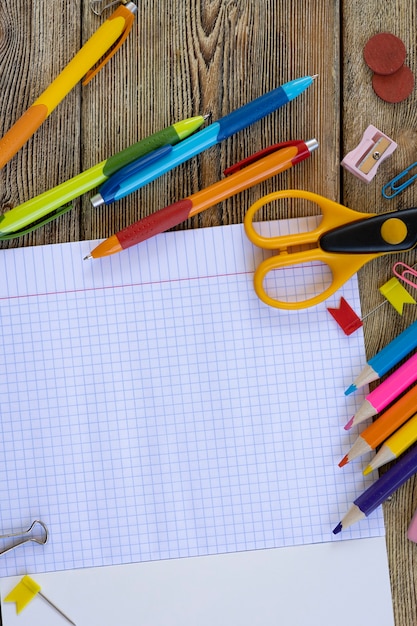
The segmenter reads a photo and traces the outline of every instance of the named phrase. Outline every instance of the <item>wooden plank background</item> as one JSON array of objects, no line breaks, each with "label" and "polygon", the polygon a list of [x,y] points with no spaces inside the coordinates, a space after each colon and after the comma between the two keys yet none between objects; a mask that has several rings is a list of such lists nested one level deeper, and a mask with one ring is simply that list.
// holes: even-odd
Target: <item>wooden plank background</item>
[{"label": "wooden plank background", "polygon": [[[167,0],[157,4],[142,0],[133,30],[124,46],[87,87],[77,86],[50,116],[37,133],[0,173],[0,205],[4,211],[54,186],[157,130],[188,116],[209,112],[214,120],[284,82],[306,74],[320,74],[314,85],[295,102],[110,207],[92,209],[88,195],[74,201],[73,210],[58,220],[22,238],[0,244],[2,248],[106,237],[135,220],[219,179],[225,167],[270,144],[291,139],[317,138],[321,147],[307,162],[190,220],[179,228],[200,227],[241,222],[246,208],[261,195],[279,188],[304,188],[340,201],[355,209],[372,212],[413,205],[416,187],[410,189],[395,202],[381,199],[381,184],[416,159],[416,93],[399,105],[388,105],[376,97],[371,88],[371,72],[363,62],[362,49],[369,37],[380,31],[390,31],[405,40],[408,66],[416,71],[416,8],[413,3],[348,0],[318,2],[311,0]],[[0,3],[0,136],[24,112],[109,14],[97,18],[86,0],[18,0]],[[415,563],[417,547],[406,539],[406,530],[417,503],[413,479],[384,506],[396,626],[414,625],[417,607]],[[340,168],[341,157],[358,143],[363,131],[371,122],[399,143],[399,148],[368,186]],[[369,357],[415,319],[415,310],[410,306],[402,318],[388,305],[383,305],[365,319],[365,337]],[[376,287],[389,280],[393,259],[382,259],[359,272],[364,313],[370,313],[383,301]],[[413,253],[401,258],[413,263]]]}]

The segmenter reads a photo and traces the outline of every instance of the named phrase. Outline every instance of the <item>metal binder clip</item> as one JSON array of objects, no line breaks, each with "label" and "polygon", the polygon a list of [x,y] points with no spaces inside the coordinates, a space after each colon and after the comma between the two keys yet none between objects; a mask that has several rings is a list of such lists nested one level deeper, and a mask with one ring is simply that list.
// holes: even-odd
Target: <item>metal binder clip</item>
[{"label": "metal binder clip", "polygon": [[387,199],[393,198],[402,191],[411,185],[417,177],[417,173],[410,175],[410,172],[415,168],[417,168],[417,162],[415,162],[409,166],[382,187],[382,195]]},{"label": "metal binder clip", "polygon": [[353,150],[346,155],[341,163],[342,166],[363,181],[369,183],[375,175],[378,167],[384,160],[394,152],[397,147],[396,143],[386,135],[380,131],[375,126],[370,125],[365,131],[360,144]]},{"label": "metal binder clip", "polygon": [[[0,539],[12,538],[17,537],[21,537],[21,540],[1,550],[0,551],[0,556],[12,550],[17,547],[29,542],[34,542],[43,545],[47,543],[49,534],[46,526],[43,522],[39,520],[35,520],[27,530],[16,533],[12,533],[8,534],[0,535]],[[31,534],[37,525],[41,526],[40,527],[40,534]]]}]

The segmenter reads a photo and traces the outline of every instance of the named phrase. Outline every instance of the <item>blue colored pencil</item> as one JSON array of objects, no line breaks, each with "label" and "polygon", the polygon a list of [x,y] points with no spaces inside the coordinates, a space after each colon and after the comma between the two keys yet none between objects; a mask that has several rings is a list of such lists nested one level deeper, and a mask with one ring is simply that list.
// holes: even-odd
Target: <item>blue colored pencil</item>
[{"label": "blue colored pencil", "polygon": [[417,320],[382,349],[379,353],[370,359],[365,367],[350,387],[345,391],[345,395],[349,395],[359,388],[376,380],[381,377],[397,364],[414,349],[417,347]]}]

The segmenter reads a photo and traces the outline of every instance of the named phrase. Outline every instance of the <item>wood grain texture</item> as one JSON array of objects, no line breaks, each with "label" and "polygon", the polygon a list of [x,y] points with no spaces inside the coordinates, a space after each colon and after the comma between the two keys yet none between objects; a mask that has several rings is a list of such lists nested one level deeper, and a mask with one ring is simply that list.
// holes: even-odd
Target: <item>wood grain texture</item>
[{"label": "wood grain texture", "polygon": [[[242,222],[247,207],[263,194],[282,188],[302,188],[340,200],[355,209],[371,212],[413,206],[417,187],[411,188],[393,202],[381,199],[381,184],[416,159],[417,133],[416,94],[397,106],[382,102],[372,91],[370,70],[363,61],[362,51],[367,40],[379,31],[390,31],[403,39],[407,50],[406,64],[416,71],[416,3],[348,0],[320,2],[313,0],[174,0],[158,3],[142,0],[129,40],[87,87],[77,86],[52,113],[37,133],[0,173],[0,204],[4,211],[54,186],[155,131],[193,114],[210,113],[212,121],[284,82],[305,74],[320,74],[314,85],[296,101],[114,205],[92,210],[89,193],[73,202],[73,210],[53,223],[22,238],[0,244],[2,248],[106,237],[124,226],[221,178],[224,168],[274,142],[317,137],[321,147],[308,161],[195,217],[177,228],[191,228]],[[0,4],[0,136],[5,132],[54,78],[104,20],[93,13],[87,0],[17,0]],[[411,480],[384,506],[396,626],[409,626],[416,622],[416,546],[406,539],[406,530],[417,503],[416,484]],[[383,301],[377,287],[390,278],[393,259],[384,258],[370,264],[359,274],[363,306],[367,352],[372,355],[416,317],[411,306],[401,318],[389,304],[374,310]],[[399,148],[380,168],[379,173],[368,186],[340,168],[341,157],[358,144],[364,130],[371,123],[397,141]],[[400,258],[414,263],[413,253]],[[289,206],[290,215],[297,214],[297,206]]]}]

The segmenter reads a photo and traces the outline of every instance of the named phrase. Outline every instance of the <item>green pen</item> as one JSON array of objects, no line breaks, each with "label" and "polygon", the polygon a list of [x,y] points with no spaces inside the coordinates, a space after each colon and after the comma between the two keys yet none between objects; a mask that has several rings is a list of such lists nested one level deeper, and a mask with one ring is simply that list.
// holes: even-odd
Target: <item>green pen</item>
[{"label": "green pen", "polygon": [[138,142],[72,178],[24,203],[13,208],[0,216],[0,241],[21,236],[47,223],[73,208],[67,204],[74,199],[91,190],[104,182],[120,169],[146,155],[151,155],[155,151],[155,158],[158,158],[158,151],[164,148],[176,144],[196,131],[206,120],[206,116],[196,116],[176,123]]}]

